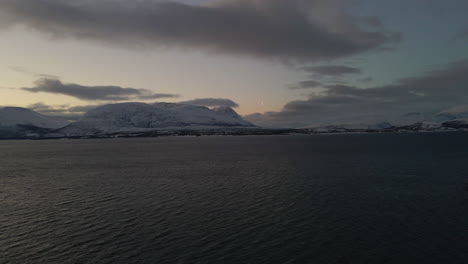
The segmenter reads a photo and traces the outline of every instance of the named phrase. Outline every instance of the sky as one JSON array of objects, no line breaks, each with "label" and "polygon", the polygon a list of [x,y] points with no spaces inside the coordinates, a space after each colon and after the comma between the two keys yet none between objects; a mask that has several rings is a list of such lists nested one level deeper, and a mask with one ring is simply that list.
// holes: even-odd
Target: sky
[{"label": "sky", "polygon": [[47,114],[76,117],[96,105],[129,101],[150,102],[187,102],[211,107],[229,106],[259,123],[298,127],[331,121],[354,120],[371,116],[393,116],[413,112],[437,112],[468,105],[468,1],[464,0],[264,0],[187,0],[181,1],[137,0],[0,0],[0,106],[15,106],[26,107]]}]

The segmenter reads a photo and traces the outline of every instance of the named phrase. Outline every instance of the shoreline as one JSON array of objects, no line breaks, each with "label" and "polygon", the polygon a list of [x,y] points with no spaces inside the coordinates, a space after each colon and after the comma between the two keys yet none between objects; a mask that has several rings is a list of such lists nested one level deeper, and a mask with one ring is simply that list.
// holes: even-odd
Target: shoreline
[{"label": "shoreline", "polygon": [[410,130],[396,129],[374,130],[369,129],[365,130],[352,129],[340,130],[319,131],[312,129],[260,129],[258,130],[190,130],[176,130],[172,131],[164,130],[159,130],[143,132],[120,132],[108,134],[76,136],[42,136],[18,137],[0,138],[0,141],[15,140],[32,140],[36,141],[45,140],[59,140],[100,139],[125,138],[146,138],[169,137],[196,137],[219,136],[281,136],[304,135],[331,135],[384,134],[406,134],[429,133],[445,133],[468,132],[468,129],[455,129],[433,130]]}]

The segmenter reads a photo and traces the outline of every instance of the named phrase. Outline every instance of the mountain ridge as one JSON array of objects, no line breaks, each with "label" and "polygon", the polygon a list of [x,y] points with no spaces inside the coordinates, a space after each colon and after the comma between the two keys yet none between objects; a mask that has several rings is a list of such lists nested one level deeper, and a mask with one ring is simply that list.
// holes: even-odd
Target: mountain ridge
[{"label": "mountain ridge", "polygon": [[257,135],[347,133],[394,132],[433,132],[456,131],[468,131],[467,111],[443,111],[432,115],[415,112],[402,115],[395,123],[384,121],[376,122],[381,119],[375,116],[367,119],[363,118],[363,122],[349,123],[330,122],[320,126],[311,126],[299,128],[265,128],[259,127],[245,120],[230,107],[220,107],[214,108],[178,103],[154,103],[150,104],[134,102],[103,105],[90,110],[79,120],[72,123],[60,118],[41,114],[29,109],[16,107],[10,107],[0,108],[0,139],[29,139],[107,137],[147,137],[171,135]]},{"label": "mountain ridge", "polygon": [[255,127],[254,125],[242,119],[235,111],[230,108],[218,108],[212,109],[202,106],[172,103],[156,103],[152,104],[138,103],[121,103],[104,105],[91,110],[85,114],[83,118],[55,132],[67,136],[78,136],[108,134],[123,132],[141,132],[155,130],[170,129],[201,129],[206,128],[247,127]]},{"label": "mountain ridge", "polygon": [[7,127],[18,125],[28,125],[42,128],[59,129],[71,123],[66,120],[58,117],[47,116],[26,108],[16,107],[4,107],[0,109],[0,126]]}]

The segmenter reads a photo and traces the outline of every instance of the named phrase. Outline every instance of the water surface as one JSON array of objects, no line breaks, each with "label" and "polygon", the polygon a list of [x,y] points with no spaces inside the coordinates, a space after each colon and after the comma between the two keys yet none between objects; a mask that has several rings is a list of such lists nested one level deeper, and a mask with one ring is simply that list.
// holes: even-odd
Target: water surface
[{"label": "water surface", "polygon": [[417,134],[378,134],[356,135],[210,137],[175,137],[132,139],[33,141],[0,141],[0,263],[324,263],[468,263],[468,193],[463,190],[468,178],[468,133],[423,133]]}]

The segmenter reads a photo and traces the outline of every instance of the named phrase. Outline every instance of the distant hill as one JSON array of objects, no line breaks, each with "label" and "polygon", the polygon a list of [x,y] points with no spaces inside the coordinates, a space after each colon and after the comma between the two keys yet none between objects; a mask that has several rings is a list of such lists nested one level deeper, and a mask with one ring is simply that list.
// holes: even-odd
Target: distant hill
[{"label": "distant hill", "polygon": [[5,107],[0,109],[0,126],[28,125],[43,128],[57,129],[68,125],[70,122],[61,118],[43,115],[29,109],[17,107]]},{"label": "distant hill", "polygon": [[29,109],[16,107],[5,107],[0,109],[0,138],[13,138],[36,137],[43,135],[55,129],[58,129],[66,126],[71,123],[61,118],[43,115]]},{"label": "distant hill", "polygon": [[444,123],[452,121],[463,122],[468,121],[468,106],[458,106],[438,112],[427,113],[423,112],[412,112],[400,114],[396,113],[387,115],[371,113],[353,115],[353,113],[349,113],[345,115],[339,115],[335,117],[326,117],[316,120],[312,119],[308,122],[303,120],[299,121],[292,118],[290,120],[283,118],[276,118],[276,115],[269,113],[263,114],[259,113],[252,114],[242,117],[246,120],[262,127],[269,128],[319,129],[324,130],[331,128],[335,129],[338,127],[346,129],[361,130],[367,129],[370,130],[380,130],[395,127],[406,127],[418,124],[416,127],[423,129],[434,129],[438,127],[442,127]]},{"label": "distant hill", "polygon": [[356,119],[355,123],[344,120],[337,120],[317,126],[305,126],[297,128],[261,128],[245,120],[229,107],[210,108],[180,103],[156,103],[152,104],[138,103],[119,103],[100,106],[87,112],[79,121],[71,123],[61,118],[44,115],[28,109],[15,107],[0,108],[0,139],[21,139],[91,137],[147,137],[171,135],[258,135],[344,133],[379,132],[426,132],[449,131],[468,131],[468,112],[461,108],[449,110],[434,114],[412,113],[401,115],[389,121],[380,117],[371,115]]}]

